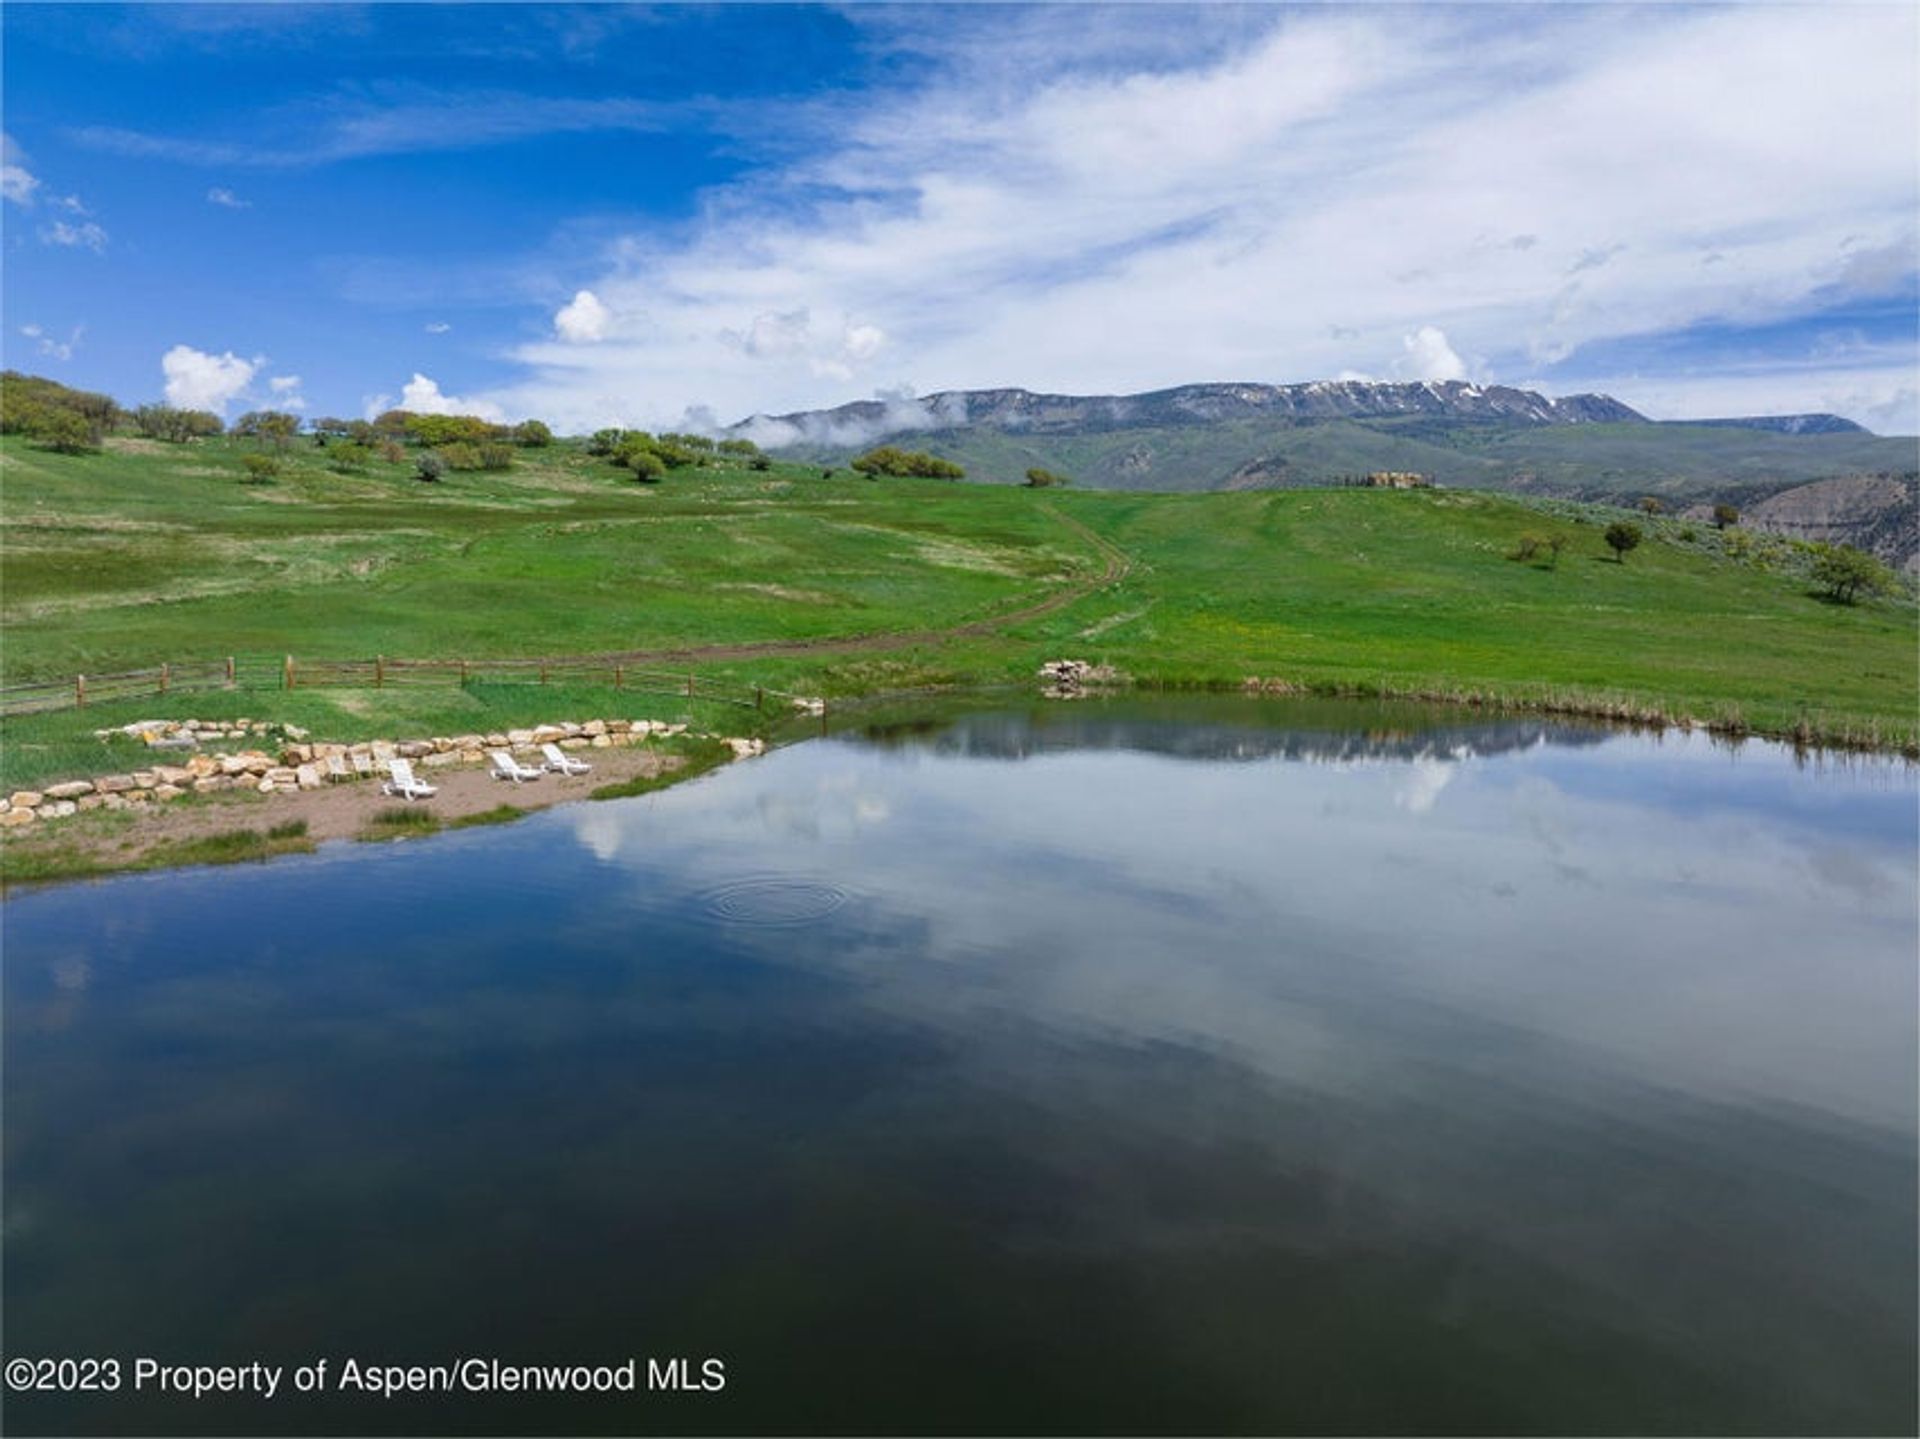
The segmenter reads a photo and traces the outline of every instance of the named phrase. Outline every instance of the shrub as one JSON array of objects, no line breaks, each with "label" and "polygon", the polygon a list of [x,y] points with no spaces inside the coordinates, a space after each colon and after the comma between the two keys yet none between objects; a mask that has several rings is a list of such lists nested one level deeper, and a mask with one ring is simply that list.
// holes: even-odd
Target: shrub
[{"label": "shrub", "polygon": [[391,439],[382,439],[378,442],[377,449],[378,456],[384,463],[397,464],[404,462],[406,452],[400,443]]},{"label": "shrub", "polygon": [[280,465],[278,460],[272,456],[256,453],[250,453],[242,457],[244,483],[265,483],[279,472]]},{"label": "shrub", "polygon": [[714,441],[706,436],[686,433],[664,433],[659,437],[663,445],[675,446],[699,456],[714,452],[716,448]]},{"label": "shrub", "polygon": [[756,472],[769,472],[772,467],[772,460],[763,453],[756,453],[751,458],[749,462],[751,469]]},{"label": "shrub", "polygon": [[512,442],[522,447],[533,448],[549,446],[553,439],[552,431],[545,423],[535,419],[529,419],[514,427],[512,433]]},{"label": "shrub", "polygon": [[1667,507],[1663,501],[1656,497],[1648,496],[1643,498],[1637,503],[1640,510],[1650,516],[1656,516],[1665,512]]},{"label": "shrub", "polygon": [[903,451],[893,446],[881,446],[858,457],[850,463],[852,468],[871,477],[881,476],[959,479],[964,477],[964,470],[958,465],[924,452]]},{"label": "shrub", "polygon": [[438,452],[429,450],[418,456],[415,463],[417,477],[424,482],[436,482],[440,480],[447,468],[447,463]]},{"label": "shrub", "polygon": [[1027,469],[1025,476],[1025,482],[1028,487],[1042,488],[1067,485],[1071,482],[1066,477],[1046,469],[1036,467]]},{"label": "shrub", "polygon": [[718,453],[752,459],[760,458],[760,448],[752,441],[742,438],[729,438],[719,442],[717,446]]},{"label": "shrub", "polygon": [[667,464],[661,457],[650,449],[637,447],[624,453],[623,462],[634,473],[636,480],[645,483],[656,483],[666,474]]},{"label": "shrub", "polygon": [[372,453],[366,446],[350,442],[340,442],[329,447],[327,461],[330,468],[344,474],[364,472],[371,463]]},{"label": "shrub", "polygon": [[597,456],[613,456],[629,434],[624,430],[610,427],[595,431],[589,438],[586,445],[587,454]]},{"label": "shrub", "polygon": [[479,467],[491,471],[504,471],[512,468],[514,457],[514,445],[496,441],[481,444],[478,448]]},{"label": "shrub", "polygon": [[1812,564],[1812,576],[1829,597],[1840,603],[1853,605],[1862,594],[1869,595],[1888,593],[1896,587],[1896,577],[1888,567],[1874,556],[1851,546],[1821,546]]},{"label": "shrub", "polygon": [[1716,528],[1725,529],[1738,524],[1740,513],[1739,509],[1734,505],[1722,503],[1714,506],[1712,514],[1713,522]]},{"label": "shrub", "polygon": [[219,416],[207,411],[189,410],[166,405],[150,404],[138,407],[133,414],[135,427],[141,435],[170,442],[185,442],[198,437],[221,434],[224,426]]},{"label": "shrub", "polygon": [[82,454],[97,448],[97,441],[85,417],[76,411],[64,408],[43,408],[31,418],[28,433],[41,444],[59,453]]},{"label": "shrub", "polygon": [[1610,524],[1604,532],[1605,543],[1615,552],[1616,562],[1623,563],[1626,553],[1637,547],[1643,539],[1643,533],[1638,525],[1622,521]]},{"label": "shrub", "polygon": [[480,449],[474,445],[463,442],[456,442],[440,447],[439,452],[446,468],[453,471],[475,471],[484,467]]},{"label": "shrub", "polygon": [[1513,551],[1509,552],[1508,559],[1516,561],[1528,561],[1534,559],[1547,544],[1546,538],[1536,533],[1525,533],[1520,536]]}]

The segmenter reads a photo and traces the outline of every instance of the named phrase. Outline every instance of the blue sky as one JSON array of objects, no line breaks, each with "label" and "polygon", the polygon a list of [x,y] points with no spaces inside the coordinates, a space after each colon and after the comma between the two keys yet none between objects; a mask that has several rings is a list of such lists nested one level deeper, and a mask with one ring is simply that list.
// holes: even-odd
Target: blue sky
[{"label": "blue sky", "polygon": [[1835,409],[1886,433],[1919,433],[1920,41],[1913,7],[1038,7],[8,6],[4,7],[4,361],[134,401],[163,396],[228,412],[271,402],[349,416],[386,404],[545,417],[568,429],[615,422],[666,426],[966,386],[1111,393],[1202,380],[1461,379],[1613,393],[1658,417]]}]

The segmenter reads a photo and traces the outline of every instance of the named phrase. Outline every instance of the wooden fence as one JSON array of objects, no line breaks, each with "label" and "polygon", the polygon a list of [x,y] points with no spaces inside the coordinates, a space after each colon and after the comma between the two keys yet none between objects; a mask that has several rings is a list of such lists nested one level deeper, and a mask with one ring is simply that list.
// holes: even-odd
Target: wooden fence
[{"label": "wooden fence", "polygon": [[670,671],[637,667],[610,656],[503,659],[416,660],[379,656],[369,659],[309,659],[255,655],[13,684],[0,686],[0,715],[39,713],[113,701],[207,690],[258,692],[316,688],[463,687],[471,683],[586,684],[642,693],[672,694],[759,709],[790,703],[794,697],[782,691],[702,679],[692,671]]}]

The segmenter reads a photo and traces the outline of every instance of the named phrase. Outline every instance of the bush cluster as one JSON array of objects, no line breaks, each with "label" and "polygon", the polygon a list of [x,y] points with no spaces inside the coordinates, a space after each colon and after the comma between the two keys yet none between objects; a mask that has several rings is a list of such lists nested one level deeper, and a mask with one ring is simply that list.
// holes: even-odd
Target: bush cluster
[{"label": "bush cluster", "polygon": [[8,371],[0,375],[0,433],[20,433],[62,453],[79,453],[98,448],[105,435],[122,417],[118,404],[108,395],[76,390],[44,378]]},{"label": "bush cluster", "polygon": [[881,446],[858,457],[851,462],[851,468],[871,477],[877,476],[958,479],[964,478],[965,471],[959,465],[924,452],[904,451],[893,446]]}]

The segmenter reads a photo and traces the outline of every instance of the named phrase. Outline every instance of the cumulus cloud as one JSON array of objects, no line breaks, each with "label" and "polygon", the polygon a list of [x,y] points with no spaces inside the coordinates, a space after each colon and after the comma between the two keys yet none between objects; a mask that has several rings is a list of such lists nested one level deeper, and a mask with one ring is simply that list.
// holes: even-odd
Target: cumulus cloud
[{"label": "cumulus cloud", "polygon": [[402,389],[399,407],[415,413],[441,415],[469,415],[495,421],[504,419],[503,412],[498,406],[486,401],[445,394],[434,380],[416,371]]},{"label": "cumulus cloud", "polygon": [[[1845,275],[1872,285],[1912,282],[1920,161],[1912,121],[1920,27],[1909,7],[1851,7],[1842,20],[1805,8],[1535,8],[1522,23],[1492,26],[1476,8],[1306,9],[1259,12],[1192,49],[1162,20],[1166,49],[1106,47],[1084,61],[1052,13],[995,13],[992,24],[963,16],[917,33],[928,83],[898,94],[781,113],[783,149],[714,196],[686,232],[630,236],[555,323],[555,337],[517,349],[524,377],[489,395],[504,406],[576,424],[647,419],[620,412],[641,395],[665,417],[699,402],[731,415],[836,404],[878,363],[877,383],[1123,392],[1200,379],[1317,379],[1346,370],[1464,375],[1508,379],[1599,342],[1708,324],[1765,326],[1818,309]],[[645,335],[623,333],[607,319],[645,310]],[[806,343],[787,344],[784,317],[807,316]],[[1882,266],[1850,260],[1869,251],[1905,258]],[[1155,17],[1126,15],[1129,32],[1150,30]]]},{"label": "cumulus cloud", "polygon": [[252,202],[239,198],[232,190],[225,187],[216,186],[207,190],[206,199],[208,203],[225,208],[238,210],[252,207]]},{"label": "cumulus cloud", "polygon": [[162,356],[161,365],[165,380],[164,393],[168,403],[182,408],[207,410],[224,415],[228,404],[246,391],[264,362],[262,356],[246,361],[230,351],[215,355],[178,343]]},{"label": "cumulus cloud", "polygon": [[280,410],[299,412],[307,409],[308,405],[301,393],[302,379],[298,376],[274,376],[269,379],[268,385],[273,405]]},{"label": "cumulus cloud", "polygon": [[1466,364],[1450,345],[1444,331],[1428,324],[1403,337],[1404,360],[1401,368],[1403,373],[1416,380],[1439,381],[1465,380],[1468,372]]},{"label": "cumulus cloud", "polygon": [[582,289],[554,315],[554,329],[560,340],[575,344],[595,343],[606,339],[612,319],[611,311],[589,290]]},{"label": "cumulus cloud", "polygon": [[27,157],[10,136],[0,131],[0,196],[7,201],[27,207],[32,206],[40,181],[27,169]]},{"label": "cumulus cloud", "polygon": [[19,326],[19,334],[35,342],[36,353],[43,357],[63,362],[69,360],[80,345],[85,327],[81,325],[74,326],[66,340],[57,340],[36,323],[30,323]]}]

